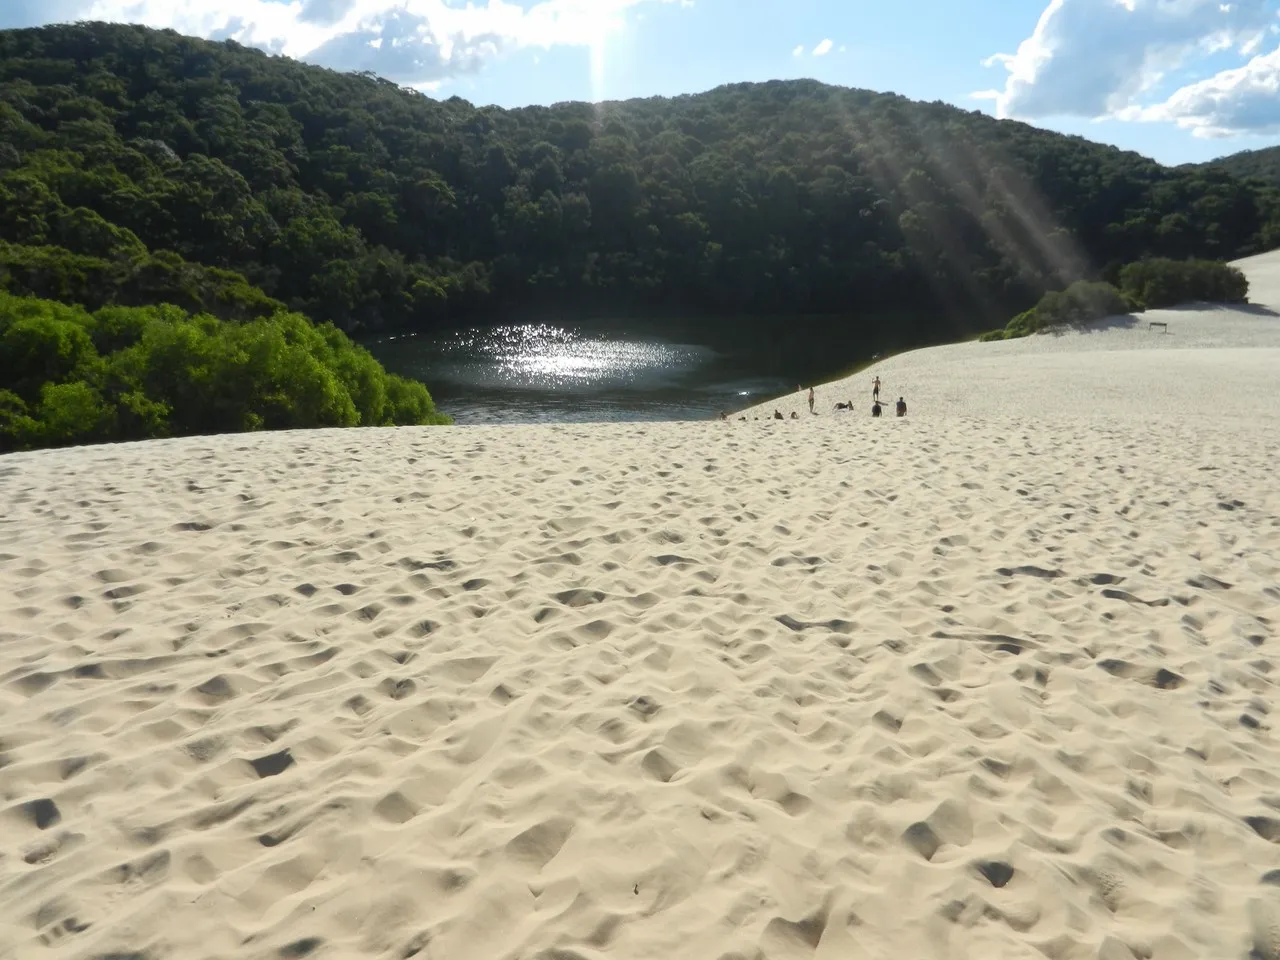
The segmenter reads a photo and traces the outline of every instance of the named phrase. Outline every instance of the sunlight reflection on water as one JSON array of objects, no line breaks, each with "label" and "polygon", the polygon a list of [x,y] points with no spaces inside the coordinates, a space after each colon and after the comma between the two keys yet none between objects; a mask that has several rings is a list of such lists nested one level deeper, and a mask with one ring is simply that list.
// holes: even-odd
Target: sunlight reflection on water
[{"label": "sunlight reflection on water", "polygon": [[565,328],[546,324],[514,325],[458,331],[437,342],[437,355],[447,371],[451,368],[461,375],[453,379],[471,386],[481,385],[534,390],[555,390],[634,385],[646,380],[664,380],[700,365],[711,351],[703,347],[585,335]]},{"label": "sunlight reflection on water", "polygon": [[426,382],[440,408],[461,423],[504,423],[706,419],[763,397],[794,389],[793,364],[779,344],[735,328],[712,340],[713,331],[674,332],[669,338],[609,323],[592,328],[541,323],[482,326],[427,334],[390,335],[365,344],[389,371]]}]

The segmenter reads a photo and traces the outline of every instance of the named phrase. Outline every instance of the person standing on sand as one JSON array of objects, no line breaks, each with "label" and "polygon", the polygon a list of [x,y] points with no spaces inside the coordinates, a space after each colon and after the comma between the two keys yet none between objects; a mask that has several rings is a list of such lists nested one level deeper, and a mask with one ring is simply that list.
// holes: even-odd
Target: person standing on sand
[{"label": "person standing on sand", "polygon": [[812,415],[815,411],[814,409],[815,405],[815,395],[814,388],[810,387],[808,394],[808,405]]},{"label": "person standing on sand", "polygon": [[899,397],[896,406],[896,415],[899,417],[904,417],[907,412],[907,405],[906,405],[903,397]]},{"label": "person standing on sand", "polygon": [[873,403],[872,412],[872,416],[877,418],[881,416],[882,408],[877,398]]},{"label": "person standing on sand", "polygon": [[878,402],[881,384],[880,378],[878,376],[873,379],[873,401]]}]

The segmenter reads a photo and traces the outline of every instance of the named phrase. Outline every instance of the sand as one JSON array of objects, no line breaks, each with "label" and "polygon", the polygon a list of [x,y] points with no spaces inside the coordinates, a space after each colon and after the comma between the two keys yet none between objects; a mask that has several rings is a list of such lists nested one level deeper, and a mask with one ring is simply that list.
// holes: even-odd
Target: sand
[{"label": "sand", "polygon": [[[1240,307],[1205,305],[1151,311],[1098,323],[1086,330],[1072,330],[992,343],[968,342],[918,350],[894,356],[850,377],[815,387],[816,414],[869,418],[873,377],[882,379],[881,399],[889,416],[898,397],[904,396],[911,415],[939,418],[1020,416],[1035,419],[1186,421],[1193,418],[1211,420],[1215,429],[1227,422],[1248,421],[1274,429],[1280,425],[1280,403],[1276,402],[1280,369],[1280,251],[1235,262],[1250,277],[1250,304]],[[808,417],[807,386],[803,390],[733,415],[766,418],[776,410]],[[852,414],[833,411],[836,402],[854,402]]]},{"label": "sand", "polygon": [[329,431],[191,439],[5,456],[0,465],[0,958],[432,958],[440,960],[651,958],[1038,958],[1280,958],[1280,749],[1275,738],[1280,549],[1275,418],[1280,404],[1272,317],[1237,310],[1216,335],[1209,315],[1182,311],[1165,335],[1137,329],[922,351],[880,365],[888,392],[908,382],[913,413],[904,420],[829,415],[782,422]]}]

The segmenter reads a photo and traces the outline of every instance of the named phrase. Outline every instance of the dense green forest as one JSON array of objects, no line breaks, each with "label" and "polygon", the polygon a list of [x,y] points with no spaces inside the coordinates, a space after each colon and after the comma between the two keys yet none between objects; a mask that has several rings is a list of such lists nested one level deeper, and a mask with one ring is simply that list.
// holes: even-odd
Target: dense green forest
[{"label": "dense green forest", "polygon": [[506,110],[426,97],[371,76],[341,74],[242,47],[125,25],[78,24],[0,33],[0,285],[15,293],[99,306],[164,302],[233,319],[267,315],[282,305],[349,331],[398,326],[427,328],[513,308],[606,309],[860,314],[885,307],[916,317],[910,336],[922,340],[989,327],[1079,278],[1113,278],[1120,265],[1146,256],[1232,258],[1280,245],[1280,192],[1209,167],[1172,170],[1138,155],[935,103],[802,81],[734,85],[693,96]]},{"label": "dense green forest", "polygon": [[1280,187],[1280,146],[1239,152],[1198,166],[1202,168],[1212,168],[1229,174],[1238,178],[1255,178],[1273,187]]},{"label": "dense green forest", "polygon": [[106,306],[91,314],[82,307],[0,293],[0,452],[72,444],[270,429],[444,423],[424,385],[388,375],[367,351],[355,345],[332,325],[316,326],[301,315],[284,313],[240,323],[203,314],[193,316],[171,305],[148,307]]}]

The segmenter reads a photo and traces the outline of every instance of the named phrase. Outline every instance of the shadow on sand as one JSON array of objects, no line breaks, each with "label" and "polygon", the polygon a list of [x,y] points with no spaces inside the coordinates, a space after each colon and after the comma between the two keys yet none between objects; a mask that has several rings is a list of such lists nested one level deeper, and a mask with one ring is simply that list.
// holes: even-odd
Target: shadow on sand
[{"label": "shadow on sand", "polygon": [[[1163,322],[1143,314],[1124,314],[1083,323],[1059,325],[1048,329],[1053,336],[1060,336],[1068,332],[1077,333],[1092,333],[1113,330],[1129,330],[1142,329],[1152,322],[1159,324]],[[1181,313],[1230,312],[1262,317],[1280,317],[1280,312],[1263,304],[1240,304],[1194,303],[1158,309],[1163,313]]]},{"label": "shadow on sand", "polygon": [[1163,309],[1169,312],[1229,312],[1242,313],[1255,316],[1280,317],[1280,313],[1266,305],[1250,303],[1240,304],[1200,303],[1196,304],[1186,304]]},{"label": "shadow on sand", "polygon": [[1069,333],[1098,333],[1113,330],[1131,330],[1140,327],[1143,322],[1141,315],[1127,314],[1108,317],[1083,323],[1067,324],[1060,325],[1049,328],[1049,332],[1056,337]]}]

